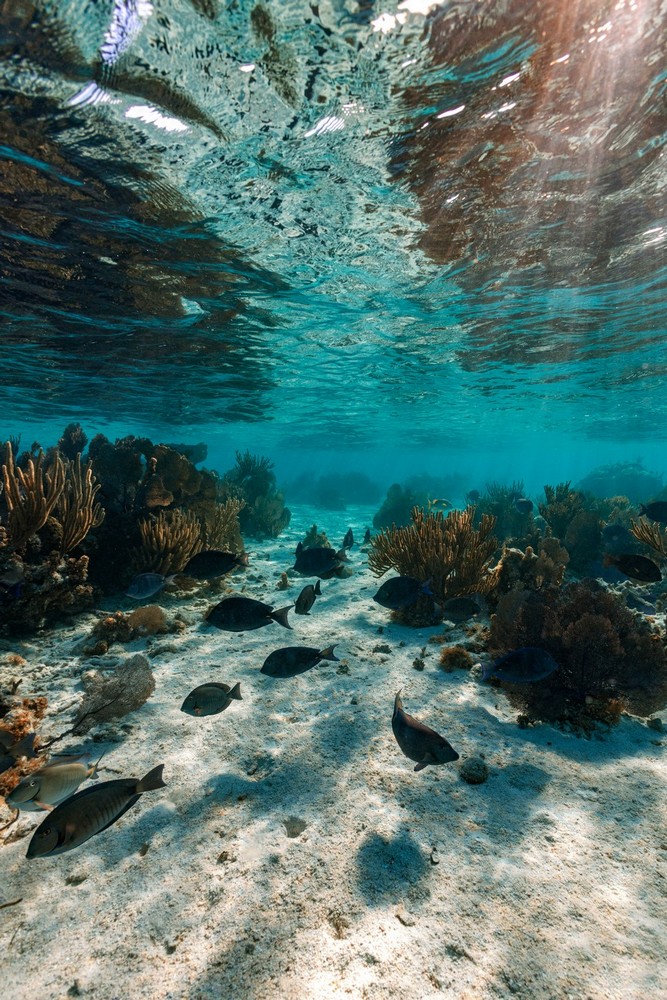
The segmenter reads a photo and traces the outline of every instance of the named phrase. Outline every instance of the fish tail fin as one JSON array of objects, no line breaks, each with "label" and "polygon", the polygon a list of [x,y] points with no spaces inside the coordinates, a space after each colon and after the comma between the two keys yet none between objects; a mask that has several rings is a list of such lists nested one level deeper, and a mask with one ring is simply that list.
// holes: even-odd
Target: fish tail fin
[{"label": "fish tail fin", "polygon": [[339,658],[334,655],[335,644],[333,644],[320,651],[319,655],[320,659],[325,659],[338,662]]},{"label": "fish tail fin", "polygon": [[89,777],[94,780],[97,780],[99,776],[98,773],[98,768],[101,761],[106,754],[106,750],[101,753],[99,757],[91,767]]},{"label": "fish tail fin", "polygon": [[487,681],[493,676],[494,672],[494,664],[487,664],[482,666],[482,673],[481,677],[482,681]]},{"label": "fish tail fin", "polygon": [[430,585],[432,578],[429,578],[421,584],[421,589],[424,594],[428,596],[434,596],[432,590],[430,589]]},{"label": "fish tail fin", "polygon": [[335,554],[336,558],[341,562],[345,562],[349,561],[348,558],[347,553],[345,548],[340,548]]},{"label": "fish tail fin", "polygon": [[289,611],[294,607],[294,605],[290,605],[272,612],[269,617],[284,627],[291,630],[291,625],[289,624],[287,616]]},{"label": "fish tail fin", "polygon": [[314,587],[314,593],[319,596],[321,595],[320,580],[318,579]]},{"label": "fish tail fin", "polygon": [[177,576],[182,574],[174,573],[169,575],[164,578],[164,585],[169,586],[173,583]]},{"label": "fish tail fin", "polygon": [[237,555],[237,561],[238,565],[246,567],[249,566],[249,556],[247,552],[243,552]]},{"label": "fish tail fin", "polygon": [[150,771],[141,779],[137,782],[136,791],[139,794],[150,790],[154,790],[167,786],[163,780],[162,775],[164,764],[163,764],[157,766]]},{"label": "fish tail fin", "polygon": [[230,691],[228,697],[233,698],[239,700],[243,700],[240,689],[240,682],[237,682],[234,686]]}]

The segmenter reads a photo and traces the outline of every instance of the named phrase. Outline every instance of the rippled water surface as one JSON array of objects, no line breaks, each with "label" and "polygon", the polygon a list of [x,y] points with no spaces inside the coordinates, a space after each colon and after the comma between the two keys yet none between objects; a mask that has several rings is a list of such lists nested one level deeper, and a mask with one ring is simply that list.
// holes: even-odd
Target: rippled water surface
[{"label": "rippled water surface", "polygon": [[0,8],[0,307],[3,319],[3,412],[6,429],[79,419],[91,428],[174,429],[280,449],[423,449],[535,451],[545,440],[589,458],[661,454],[665,436],[665,186],[667,6],[658,0],[530,0],[380,3],[369,0],[222,2],[215,0],[6,0]]}]

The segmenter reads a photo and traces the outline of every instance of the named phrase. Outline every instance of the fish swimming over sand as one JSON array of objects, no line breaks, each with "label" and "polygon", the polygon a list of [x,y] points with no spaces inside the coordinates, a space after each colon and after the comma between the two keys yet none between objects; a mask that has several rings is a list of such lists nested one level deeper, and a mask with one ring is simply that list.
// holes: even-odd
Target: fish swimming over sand
[{"label": "fish swimming over sand", "polygon": [[481,610],[480,606],[470,597],[460,596],[462,597],[453,597],[445,601],[442,606],[443,615],[445,619],[457,623],[462,622],[480,614]]},{"label": "fish swimming over sand", "polygon": [[300,541],[295,553],[295,563],[292,570],[306,575],[317,576],[325,576],[340,568],[346,560],[344,549],[337,552],[332,548],[321,546],[305,549]]},{"label": "fish swimming over sand", "polygon": [[205,617],[208,623],[224,631],[240,632],[254,630],[270,624],[276,622],[286,628],[291,629],[287,616],[293,604],[274,611],[272,606],[251,598],[240,596],[233,596],[224,599],[212,608]]},{"label": "fish swimming over sand", "polygon": [[73,756],[65,756],[54,758],[41,768],[21,780],[6,798],[8,804],[23,811],[51,810],[59,803],[73,794],[84,780],[95,775],[99,760],[90,765],[88,754]]},{"label": "fish swimming over sand", "polygon": [[261,669],[261,673],[273,677],[291,677],[306,672],[324,659],[338,662],[338,657],[335,656],[333,651],[336,646],[332,645],[322,650],[308,647],[285,647],[274,651],[267,657]]},{"label": "fish swimming over sand", "polygon": [[0,728],[0,773],[2,773],[15,765],[18,759],[25,757],[34,760],[37,756],[33,749],[35,736],[34,732],[29,733],[17,741],[15,735],[8,730]]},{"label": "fish swimming over sand", "polygon": [[354,544],[354,538],[353,533],[351,527],[347,531],[344,537],[342,544],[342,549],[350,549]]},{"label": "fish swimming over sand", "polygon": [[645,505],[640,505],[639,510],[640,516],[644,516],[651,520],[660,522],[667,525],[667,501],[655,501]]},{"label": "fish swimming over sand", "polygon": [[638,582],[645,583],[659,582],[662,578],[660,570],[656,563],[647,557],[635,554],[626,553],[615,555],[611,553],[607,553],[602,561],[604,566],[612,565],[625,575]]},{"label": "fish swimming over sand", "polygon": [[392,730],[400,748],[406,757],[417,762],[413,771],[417,772],[430,765],[442,764],[459,760],[459,755],[447,740],[432,729],[405,713],[399,691],[395,697],[394,707],[392,719]]},{"label": "fish swimming over sand", "polygon": [[487,680],[492,677],[511,683],[533,683],[544,679],[558,669],[558,664],[548,651],[538,647],[523,647],[505,654],[493,663],[484,667],[481,680]]},{"label": "fish swimming over sand", "polygon": [[180,710],[186,714],[196,717],[202,717],[221,713],[230,705],[232,700],[242,700],[240,689],[240,682],[236,683],[233,688],[224,683],[209,682],[194,689],[185,699]]},{"label": "fish swimming over sand", "polygon": [[430,581],[423,582],[408,576],[397,576],[385,581],[373,597],[374,601],[383,607],[392,610],[401,610],[414,604],[422,594],[432,596],[432,592],[429,588]]},{"label": "fish swimming over sand", "polygon": [[160,764],[150,771],[141,779],[126,778],[102,782],[78,792],[56,806],[44,819],[32,836],[26,855],[29,859],[56,855],[72,850],[112,825],[135,804],[144,792],[166,787],[162,777],[164,765]]},{"label": "fish swimming over sand", "polygon": [[297,598],[294,608],[295,614],[304,615],[308,615],[315,601],[316,597],[321,595],[320,582],[318,579],[315,585],[310,584],[305,586]]},{"label": "fish swimming over sand", "polygon": [[149,572],[140,574],[134,577],[129,586],[125,595],[136,600],[141,600],[153,596],[162,590],[164,586],[172,582],[174,578],[173,575],[165,577],[163,574]]},{"label": "fish swimming over sand", "polygon": [[226,574],[236,567],[247,567],[249,563],[248,556],[245,552],[239,554],[213,549],[200,552],[193,556],[186,564],[182,571],[182,575],[201,580],[211,580],[216,579]]},{"label": "fish swimming over sand", "polygon": [[372,537],[371,533],[370,528],[367,527],[364,535],[362,544],[366,545],[370,543]]}]

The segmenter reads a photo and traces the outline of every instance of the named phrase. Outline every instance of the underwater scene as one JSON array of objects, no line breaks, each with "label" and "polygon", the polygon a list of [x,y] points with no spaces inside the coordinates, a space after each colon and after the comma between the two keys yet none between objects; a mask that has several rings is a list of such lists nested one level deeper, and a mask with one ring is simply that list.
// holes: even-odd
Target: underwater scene
[{"label": "underwater scene", "polygon": [[0,310],[2,325],[0,448],[0,933],[4,998],[118,1000],[659,1000],[667,982],[667,65],[667,7],[663,0],[1,0],[0,5]]}]

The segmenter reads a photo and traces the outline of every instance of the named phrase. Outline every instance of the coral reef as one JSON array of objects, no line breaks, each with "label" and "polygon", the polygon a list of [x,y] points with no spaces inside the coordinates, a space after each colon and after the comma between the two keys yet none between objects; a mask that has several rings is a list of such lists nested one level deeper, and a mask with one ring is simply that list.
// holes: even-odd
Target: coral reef
[{"label": "coral reef", "polygon": [[5,530],[8,544],[17,552],[23,552],[30,537],[44,526],[64,487],[65,479],[65,467],[62,461],[58,459],[54,462],[51,472],[44,472],[44,456],[41,451],[35,459],[28,457],[25,470],[15,464],[11,443],[7,441],[5,449],[5,461],[2,467],[3,495],[6,514]]},{"label": "coral reef", "polygon": [[400,527],[409,525],[411,518],[412,511],[415,507],[426,503],[426,496],[420,496],[409,489],[397,484],[392,484],[388,489],[385,500],[373,518],[373,526],[377,529],[386,529],[395,525]]},{"label": "coral reef", "polygon": [[546,502],[538,505],[540,514],[550,527],[554,535],[562,541],[565,537],[568,526],[575,516],[584,509],[584,494],[570,488],[570,482],[568,481],[555,486],[545,485],[544,490]]},{"label": "coral reef", "polygon": [[186,511],[177,509],[169,511],[162,511],[139,522],[139,529],[141,536],[141,547],[135,552],[133,562],[137,573],[154,572],[166,575],[179,572],[191,557],[202,550],[203,542],[200,522],[194,515]]},{"label": "coral reef", "polygon": [[555,538],[547,537],[540,541],[539,555],[529,545],[524,552],[516,548],[504,548],[500,561],[496,568],[497,584],[487,596],[490,605],[495,606],[502,595],[515,590],[523,591],[540,590],[544,587],[561,585],[569,558],[568,552]]},{"label": "coral reef", "polygon": [[440,665],[445,672],[451,672],[457,669],[469,669],[473,666],[474,660],[470,653],[463,646],[457,645],[452,646],[446,646],[442,648],[439,658]]},{"label": "coral reef", "polygon": [[79,723],[73,726],[75,734],[81,735],[103,722],[121,718],[139,708],[148,700],[155,688],[155,678],[150,668],[148,659],[141,654],[136,654],[127,659],[111,672],[104,672],[97,670],[86,671],[81,677],[85,693],[79,708]]},{"label": "coral reef", "polygon": [[515,501],[525,495],[523,480],[517,480],[508,485],[494,481],[486,484],[485,492],[476,503],[475,525],[478,526],[485,515],[495,517],[495,535],[506,544],[524,548],[528,545],[536,545],[540,536],[535,526],[532,513],[521,513],[515,506]]},{"label": "coral reef", "polygon": [[664,558],[667,558],[667,529],[661,529],[657,523],[651,522],[645,518],[642,518],[637,521],[631,521],[631,532],[637,540],[650,547],[656,553]]},{"label": "coral reef", "polygon": [[[3,738],[1,745],[19,742],[30,733],[36,732],[45,715],[48,702],[46,697],[42,696],[23,697],[15,694],[16,688],[7,690],[4,686],[0,698],[0,732]],[[0,773],[0,797],[6,796],[18,783],[22,777],[41,765],[43,761],[39,758],[40,738],[37,734],[34,740],[33,755],[17,757],[15,763]]]},{"label": "coral reef", "polygon": [[186,626],[178,616],[169,622],[163,609],[158,605],[146,605],[127,613],[120,611],[104,616],[95,624],[89,637],[77,645],[76,652],[88,656],[100,656],[106,654],[114,643],[127,643],[135,639],[157,634],[178,633],[182,632]]},{"label": "coral reef", "polygon": [[82,471],[80,452],[75,457],[67,463],[63,489],[56,501],[54,509],[55,518],[62,528],[62,536],[60,542],[60,552],[64,554],[72,551],[83,541],[91,528],[99,527],[104,519],[104,512],[100,504],[95,499],[101,485],[95,481],[90,461]]},{"label": "coral reef", "polygon": [[37,630],[58,620],[70,618],[94,605],[94,588],[88,581],[89,556],[62,559],[56,551],[52,551],[46,560],[37,565],[23,564],[19,596],[1,598],[1,622],[3,629],[15,633]]},{"label": "coral reef", "polygon": [[577,485],[577,489],[585,493],[589,493],[601,498],[620,496],[626,497],[635,504],[645,502],[647,498],[658,494],[663,487],[662,477],[649,472],[641,462],[620,462],[597,467],[585,476]]},{"label": "coral reef", "polygon": [[58,450],[63,456],[73,462],[79,454],[79,457],[84,450],[88,439],[79,423],[73,422],[66,427],[57,445]]},{"label": "coral reef", "polygon": [[524,646],[543,647],[557,662],[560,668],[544,680],[530,684],[502,684],[511,702],[528,720],[550,720],[584,729],[596,721],[615,722],[623,709],[641,715],[647,715],[667,704],[667,657],[663,635],[641,616],[631,612],[617,596],[592,579],[560,588],[549,587],[540,591],[511,591],[502,597],[491,620],[490,650],[494,657]]},{"label": "coral reef", "polygon": [[285,507],[283,494],[277,490],[273,464],[268,458],[254,456],[248,451],[243,453],[236,451],[236,466],[225,474],[222,481],[229,494],[245,502],[239,513],[240,528],[242,533],[259,539],[276,537],[288,526],[291,515],[289,510]]},{"label": "coral reef", "polygon": [[[474,508],[451,512],[445,517],[441,512],[425,514],[422,508],[414,507],[411,514],[412,524],[405,527],[394,527],[380,531],[371,541],[367,565],[379,577],[392,568],[400,574],[426,581],[437,600],[443,602],[450,597],[489,592],[496,584],[496,574],[490,570],[490,561],[498,543],[493,533],[495,521],[493,517],[484,515],[478,529],[473,528]],[[394,620],[412,624],[422,621],[425,613],[433,614],[433,598],[422,596],[411,608],[391,613]]]},{"label": "coral reef", "polygon": [[330,543],[325,531],[318,531],[316,524],[313,524],[302,540],[302,546],[304,549],[321,547],[333,548]]}]

